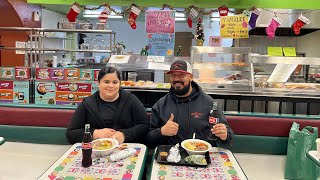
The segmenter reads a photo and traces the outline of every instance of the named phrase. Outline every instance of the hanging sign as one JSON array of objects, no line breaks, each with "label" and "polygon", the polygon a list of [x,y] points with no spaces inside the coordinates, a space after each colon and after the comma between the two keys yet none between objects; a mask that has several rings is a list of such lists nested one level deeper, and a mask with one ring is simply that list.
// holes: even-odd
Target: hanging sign
[{"label": "hanging sign", "polygon": [[226,16],[220,17],[220,31],[221,37],[226,38],[249,38],[248,27],[248,17],[243,15],[238,15],[240,16]]},{"label": "hanging sign", "polygon": [[170,11],[172,10],[166,11],[162,10],[158,11],[154,11],[148,10],[150,11],[146,11],[146,33],[174,33],[175,31],[175,11]]}]

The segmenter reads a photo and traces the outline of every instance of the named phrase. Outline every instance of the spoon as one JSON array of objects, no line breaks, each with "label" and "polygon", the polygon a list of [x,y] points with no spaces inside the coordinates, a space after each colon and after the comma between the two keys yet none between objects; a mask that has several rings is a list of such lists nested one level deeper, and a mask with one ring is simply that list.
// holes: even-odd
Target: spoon
[{"label": "spoon", "polygon": [[193,142],[195,138],[195,133],[193,133]]}]

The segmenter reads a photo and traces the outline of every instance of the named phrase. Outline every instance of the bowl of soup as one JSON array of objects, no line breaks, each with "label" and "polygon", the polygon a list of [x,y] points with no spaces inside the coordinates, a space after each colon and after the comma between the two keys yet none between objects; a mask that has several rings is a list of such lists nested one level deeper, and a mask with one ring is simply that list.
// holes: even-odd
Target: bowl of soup
[{"label": "bowl of soup", "polygon": [[95,154],[97,156],[102,156],[109,155],[117,146],[118,148],[119,143],[116,139],[110,138],[100,138],[102,139],[97,139],[93,141],[92,142],[92,148],[93,154]]},{"label": "bowl of soup", "polygon": [[211,144],[203,140],[197,139],[188,139],[183,141],[182,140],[181,146],[186,150],[189,155],[202,155],[209,151],[212,147]]}]

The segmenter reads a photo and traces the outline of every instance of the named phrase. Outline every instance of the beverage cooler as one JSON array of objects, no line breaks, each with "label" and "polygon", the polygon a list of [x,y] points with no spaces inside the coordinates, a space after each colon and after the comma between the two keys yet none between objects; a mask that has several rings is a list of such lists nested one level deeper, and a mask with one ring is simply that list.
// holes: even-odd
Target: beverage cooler
[{"label": "beverage cooler", "polygon": [[34,103],[44,105],[44,104],[55,105],[78,105],[85,98],[96,92],[98,88],[96,83],[99,71],[98,69],[89,69],[67,68],[35,68],[34,93]]},{"label": "beverage cooler", "polygon": [[27,67],[0,67],[0,103],[9,103],[24,104],[28,104],[32,102],[32,87],[31,72],[31,68]]}]

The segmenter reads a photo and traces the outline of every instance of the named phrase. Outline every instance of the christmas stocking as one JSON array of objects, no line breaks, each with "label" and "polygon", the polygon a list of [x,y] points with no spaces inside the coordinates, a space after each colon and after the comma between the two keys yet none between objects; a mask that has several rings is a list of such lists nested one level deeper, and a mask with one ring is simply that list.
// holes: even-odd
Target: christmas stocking
[{"label": "christmas stocking", "polygon": [[249,26],[252,28],[250,29],[254,29],[256,26],[256,22],[260,14],[260,11],[256,9],[254,9],[251,14],[251,15],[249,22]]},{"label": "christmas stocking", "polygon": [[136,20],[138,16],[141,11],[141,10],[134,6],[132,6],[131,9],[130,16],[128,18],[128,22],[132,29],[136,29]]},{"label": "christmas stocking", "polygon": [[68,12],[66,16],[70,23],[71,22],[75,22],[76,18],[81,11],[81,10],[78,3],[74,3],[71,7],[70,11]]},{"label": "christmas stocking", "polygon": [[219,7],[218,9],[220,17],[223,16],[227,16],[228,15],[228,11],[229,11],[228,7],[227,7],[223,5],[224,6]]},{"label": "christmas stocking", "polygon": [[99,16],[99,20],[101,24],[102,23],[106,24],[108,17],[111,13],[111,9],[110,11],[109,7],[106,7],[101,13]]},{"label": "christmas stocking", "polygon": [[268,36],[269,39],[273,39],[275,36],[275,32],[278,27],[282,22],[282,20],[276,17],[274,17],[267,28],[266,27],[266,32]]},{"label": "christmas stocking", "polygon": [[188,17],[187,21],[189,28],[192,28],[192,19],[198,16],[198,13],[193,7],[190,11],[189,17]]},{"label": "christmas stocking", "polygon": [[297,20],[296,20],[292,26],[293,29],[295,34],[297,35],[300,34],[300,30],[305,24],[309,24],[311,21],[307,18],[301,14]]}]

